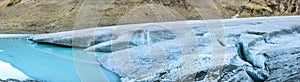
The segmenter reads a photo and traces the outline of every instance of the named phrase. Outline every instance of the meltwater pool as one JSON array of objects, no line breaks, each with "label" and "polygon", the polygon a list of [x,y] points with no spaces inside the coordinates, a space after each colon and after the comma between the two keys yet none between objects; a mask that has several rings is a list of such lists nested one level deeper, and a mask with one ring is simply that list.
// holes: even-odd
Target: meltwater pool
[{"label": "meltwater pool", "polygon": [[[10,64],[14,68],[20,71],[24,74],[30,78],[43,81],[52,82],[77,82],[84,81],[82,82],[90,81],[113,82],[119,82],[119,76],[105,69],[99,65],[96,59],[96,56],[106,54],[108,53],[94,52],[87,52],[81,49],[60,47],[51,45],[38,44],[27,40],[27,39],[32,34],[0,34],[0,62]],[[0,69],[0,72],[5,71],[9,73],[9,74],[14,73],[7,69]],[[78,56],[74,56],[74,54],[82,54]],[[11,77],[12,78],[16,78],[19,76]],[[12,76],[10,75],[3,75],[6,76]],[[74,62],[74,57],[76,59]]]}]

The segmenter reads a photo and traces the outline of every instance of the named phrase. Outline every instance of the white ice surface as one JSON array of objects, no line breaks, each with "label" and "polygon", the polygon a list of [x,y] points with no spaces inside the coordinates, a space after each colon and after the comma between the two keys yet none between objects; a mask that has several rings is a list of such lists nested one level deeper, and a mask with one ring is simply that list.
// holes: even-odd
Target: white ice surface
[{"label": "white ice surface", "polygon": [[0,61],[0,79],[5,80],[10,78],[14,79],[23,80],[29,79],[29,77],[27,76],[22,72],[12,66],[11,65],[11,64],[4,62]]}]

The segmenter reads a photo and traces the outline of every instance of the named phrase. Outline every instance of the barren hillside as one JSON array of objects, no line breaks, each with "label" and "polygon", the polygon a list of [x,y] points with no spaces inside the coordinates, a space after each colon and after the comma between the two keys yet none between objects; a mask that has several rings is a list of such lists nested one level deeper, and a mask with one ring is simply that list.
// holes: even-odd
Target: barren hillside
[{"label": "barren hillside", "polygon": [[[80,9],[84,0],[19,0],[0,0],[0,33],[42,33],[55,32],[69,30],[73,30],[75,20],[78,18],[78,13],[82,12]],[[186,20],[195,20],[202,19],[201,15],[196,11],[196,7],[192,6],[188,1],[190,0],[116,0],[107,8],[103,8],[95,9],[94,8],[95,12],[83,12],[89,15],[95,13],[104,13],[99,16],[95,16],[91,15],[90,18],[95,18],[100,20],[97,26],[104,26],[120,24],[136,23],[153,22],[165,21]],[[239,13],[239,17],[246,17],[269,16],[294,15],[299,15],[300,3],[298,0],[214,0],[217,7],[220,11],[223,18],[230,18],[235,15]],[[131,17],[130,20],[123,20],[127,17]],[[86,26],[81,28],[87,28],[91,26]]]}]

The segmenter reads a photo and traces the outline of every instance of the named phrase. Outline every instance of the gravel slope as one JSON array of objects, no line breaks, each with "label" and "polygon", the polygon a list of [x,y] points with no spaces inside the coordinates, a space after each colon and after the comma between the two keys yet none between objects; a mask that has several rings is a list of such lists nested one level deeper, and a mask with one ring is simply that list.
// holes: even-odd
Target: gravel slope
[{"label": "gravel slope", "polygon": [[[43,33],[56,32],[77,29],[93,27],[98,26],[107,26],[119,24],[137,23],[154,22],[171,21],[180,20],[189,20],[202,19],[201,15],[196,11],[198,7],[194,7],[188,2],[191,0],[113,0],[116,2],[109,2],[112,0],[95,0],[103,2],[107,1],[112,4],[107,7],[109,8],[100,7],[96,7],[93,12],[84,12],[87,16],[82,18],[92,18],[97,23],[94,25],[90,25],[90,22],[85,22],[86,25],[84,26],[74,28],[74,23],[78,20],[82,20],[77,16],[82,16],[82,11],[79,11],[82,6],[87,7],[95,4],[89,3],[84,4],[86,5],[82,5],[84,0],[23,0],[19,3],[20,0],[1,0],[0,13],[0,33]],[[211,10],[203,11],[208,13],[213,12],[218,12],[221,14],[221,18],[230,18],[240,13],[239,17],[245,17],[268,16],[295,15],[299,15],[299,0],[232,0],[214,0],[216,6],[219,10]],[[2,2],[9,2],[5,4]],[[129,17],[131,19],[125,19]]]}]

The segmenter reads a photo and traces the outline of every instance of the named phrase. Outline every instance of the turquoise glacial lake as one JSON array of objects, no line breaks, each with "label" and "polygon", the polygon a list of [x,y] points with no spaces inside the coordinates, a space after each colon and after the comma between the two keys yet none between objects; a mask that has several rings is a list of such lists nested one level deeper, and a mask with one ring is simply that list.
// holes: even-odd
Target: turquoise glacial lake
[{"label": "turquoise glacial lake", "polygon": [[50,82],[97,82],[119,82],[119,76],[105,69],[98,64],[97,60],[97,56],[102,55],[108,53],[94,52],[87,52],[82,49],[74,48],[68,48],[50,45],[40,44],[35,43],[27,40],[28,37],[33,35],[27,34],[0,34],[0,61],[2,62],[9,63],[12,67],[17,69],[24,73],[27,76],[33,79]]}]

